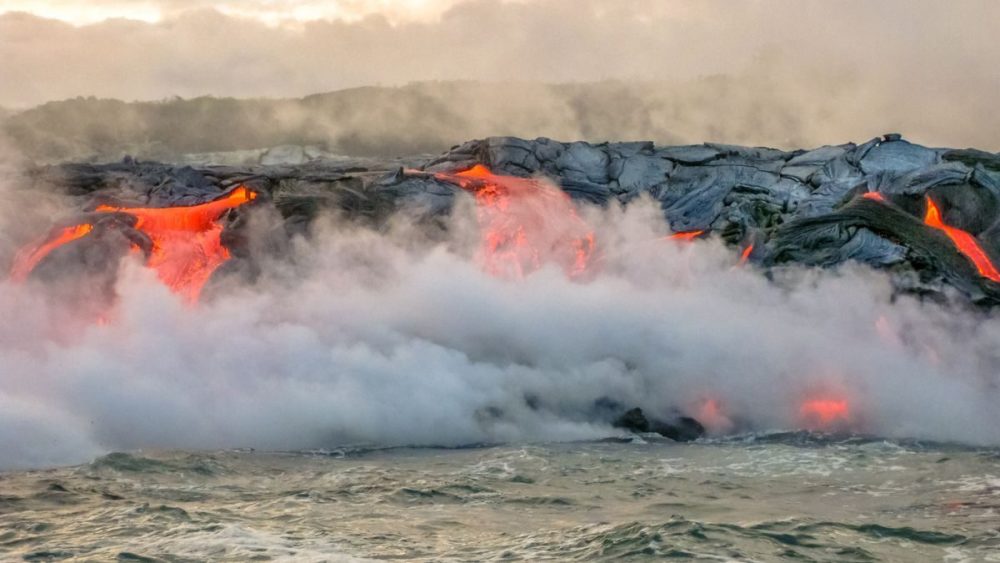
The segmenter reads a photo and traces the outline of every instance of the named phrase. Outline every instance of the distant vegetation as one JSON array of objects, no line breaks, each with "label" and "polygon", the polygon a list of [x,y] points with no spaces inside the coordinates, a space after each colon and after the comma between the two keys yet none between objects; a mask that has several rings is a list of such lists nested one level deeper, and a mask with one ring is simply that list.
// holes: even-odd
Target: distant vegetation
[{"label": "distant vegetation", "polygon": [[428,82],[399,87],[365,87],[290,99],[179,98],[153,102],[127,102],[89,97],[53,102],[7,116],[1,127],[25,155],[39,161],[78,160],[116,160],[126,154],[149,159],[166,159],[183,154],[257,149],[287,144],[316,145],[329,151],[360,156],[408,155],[439,152],[468,139],[495,135],[546,136],[563,140],[652,140],[665,143],[716,141],[789,147],[864,139],[884,132],[874,117],[863,114],[843,93],[849,89],[830,87],[824,97],[803,96],[800,92],[773,91],[767,77],[709,77],[683,84],[609,82],[556,85],[525,83]]},{"label": "distant vegetation", "polygon": [[87,159],[114,159],[126,154],[151,158],[168,158],[178,154],[264,148],[284,144],[314,145],[345,154],[378,156],[438,152],[472,137],[507,134],[589,139],[624,136],[665,139],[673,138],[667,130],[659,130],[649,118],[649,104],[636,98],[636,86],[627,87],[617,83],[574,85],[512,84],[502,85],[464,82],[419,83],[398,88],[366,87],[314,95],[299,99],[243,99],[207,97],[131,103],[90,97],[51,102],[8,118],[4,129],[27,156],[43,160]]}]

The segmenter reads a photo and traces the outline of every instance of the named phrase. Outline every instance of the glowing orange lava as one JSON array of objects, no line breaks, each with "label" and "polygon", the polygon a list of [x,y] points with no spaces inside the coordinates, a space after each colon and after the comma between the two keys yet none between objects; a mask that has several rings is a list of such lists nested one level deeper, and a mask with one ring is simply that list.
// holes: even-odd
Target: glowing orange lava
[{"label": "glowing orange lava", "polygon": [[59,247],[89,234],[94,227],[90,224],[83,224],[59,229],[45,239],[20,250],[15,257],[10,277],[14,282],[23,282],[39,263],[54,250]]},{"label": "glowing orange lava", "polygon": [[833,399],[813,399],[803,402],[800,408],[800,414],[805,424],[812,427],[826,428],[836,422],[845,421],[849,420],[849,406],[847,400]]},{"label": "glowing orange lava", "polygon": [[482,237],[480,257],[487,272],[500,277],[520,278],[551,262],[560,265],[571,278],[578,278],[591,270],[596,247],[595,235],[577,213],[568,195],[557,188],[534,179],[495,175],[485,166],[477,165],[467,170],[453,174],[439,173],[434,175],[438,179],[452,183],[473,194],[477,203],[477,215]]},{"label": "glowing orange lava", "polygon": [[749,244],[741,253],[739,264],[743,265],[747,263],[752,252],[753,252],[754,246],[753,244]]},{"label": "glowing orange lava", "polygon": [[869,191],[861,195],[863,198],[881,202],[885,202],[886,201],[884,197],[881,193]]},{"label": "glowing orange lava", "polygon": [[694,231],[680,232],[674,233],[663,238],[671,240],[691,241],[706,232],[703,230],[696,230]]},{"label": "glowing orange lava", "polygon": [[[101,213],[124,213],[136,218],[135,228],[148,236],[153,244],[146,265],[155,270],[163,283],[190,302],[196,302],[203,287],[215,270],[230,257],[228,249],[220,243],[223,226],[217,221],[226,211],[254,200],[257,196],[253,191],[241,186],[218,199],[200,205],[157,208],[124,208],[101,205],[95,211]],[[87,224],[64,229],[42,243],[26,249],[17,256],[11,276],[15,281],[23,281],[44,257],[58,247],[88,235],[94,227]],[[132,252],[142,250],[133,243]]]},{"label": "glowing orange lava", "polygon": [[926,200],[927,208],[924,221],[928,226],[943,231],[952,241],[960,252],[973,262],[981,276],[996,282],[1000,282],[1000,272],[996,268],[976,239],[969,233],[960,229],[947,226],[942,222],[939,209],[928,196]]}]

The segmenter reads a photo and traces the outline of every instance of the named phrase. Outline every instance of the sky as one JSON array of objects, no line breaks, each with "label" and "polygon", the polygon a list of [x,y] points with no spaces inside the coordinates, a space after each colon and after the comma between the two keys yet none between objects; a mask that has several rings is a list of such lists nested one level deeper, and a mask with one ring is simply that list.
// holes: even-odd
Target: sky
[{"label": "sky", "polygon": [[443,12],[462,0],[222,0],[4,0],[0,4],[0,13],[19,11],[62,21],[74,25],[87,25],[113,18],[122,18],[156,23],[191,10],[210,9],[228,15],[276,25],[280,25],[324,19],[354,21],[372,15],[381,15],[394,22],[430,21],[440,17]]},{"label": "sky", "polygon": [[984,0],[905,0],[828,2],[783,0],[517,0],[222,0],[0,0],[0,76],[0,105],[20,107],[82,94],[143,100],[204,94],[286,96],[304,95],[323,90],[372,84],[396,84],[419,80],[463,79],[584,81],[608,78],[662,80],[746,71],[756,60],[783,60],[791,67],[883,75],[907,88],[960,89],[958,82],[978,83],[989,76],[991,87],[1000,87],[999,48],[992,22],[1000,21],[1000,3]]},{"label": "sky", "polygon": [[[1000,2],[989,0],[837,0],[333,0],[0,0],[0,108],[23,109],[50,101],[85,96],[131,100],[161,100],[178,96],[291,97],[368,85],[392,86],[424,81],[477,80],[507,85],[522,81],[558,83],[610,80],[682,83],[716,75],[741,77],[746,83],[744,97],[769,98],[776,94],[816,103],[807,119],[853,113],[894,116],[886,123],[929,133],[929,142],[962,142],[1000,148],[1000,121],[994,109],[995,93],[1000,91],[1000,48],[994,23],[1000,20]],[[840,106],[833,115],[822,106],[831,99]]]}]

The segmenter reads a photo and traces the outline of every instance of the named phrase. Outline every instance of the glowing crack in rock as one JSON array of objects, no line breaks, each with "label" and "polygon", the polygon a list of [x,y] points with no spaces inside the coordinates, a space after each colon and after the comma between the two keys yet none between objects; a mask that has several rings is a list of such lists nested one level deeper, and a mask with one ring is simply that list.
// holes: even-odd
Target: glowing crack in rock
[{"label": "glowing crack in rock", "polygon": [[974,236],[963,230],[945,225],[942,220],[938,206],[927,196],[926,201],[927,207],[924,222],[927,226],[943,231],[955,245],[957,249],[973,263],[981,276],[995,282],[1000,282],[1000,273]]},{"label": "glowing crack in rock", "polygon": [[669,235],[663,238],[670,240],[687,241],[692,241],[706,232],[707,231],[701,230],[695,230],[693,231],[679,232]]}]

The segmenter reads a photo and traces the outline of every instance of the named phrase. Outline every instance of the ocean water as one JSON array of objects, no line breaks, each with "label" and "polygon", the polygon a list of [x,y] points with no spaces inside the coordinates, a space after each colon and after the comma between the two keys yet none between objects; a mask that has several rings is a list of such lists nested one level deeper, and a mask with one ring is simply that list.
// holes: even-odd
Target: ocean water
[{"label": "ocean water", "polygon": [[113,453],[78,467],[0,473],[0,558],[4,561],[312,561],[397,560],[431,561],[648,560],[656,558],[697,561],[1000,561],[1000,450],[784,432],[683,444],[650,437],[625,440],[442,449],[433,448],[353,449],[305,452],[217,451],[173,451]]}]

